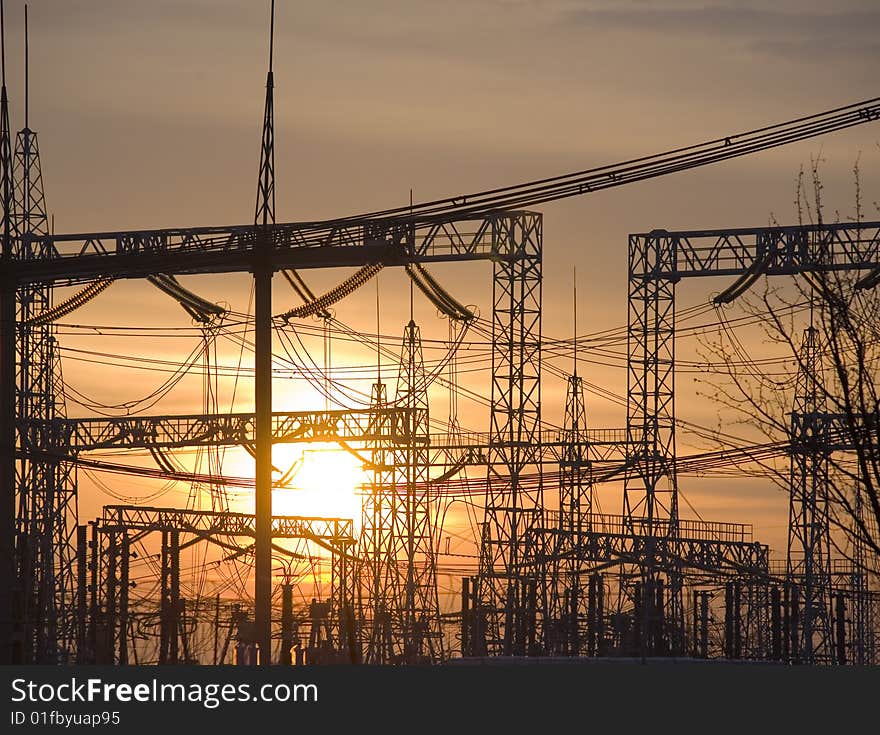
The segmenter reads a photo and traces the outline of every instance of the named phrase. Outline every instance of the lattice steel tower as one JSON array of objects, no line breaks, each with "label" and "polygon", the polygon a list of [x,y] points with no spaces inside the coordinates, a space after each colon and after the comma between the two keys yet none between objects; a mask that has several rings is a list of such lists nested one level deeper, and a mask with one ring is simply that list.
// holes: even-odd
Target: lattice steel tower
[{"label": "lattice steel tower", "polygon": [[424,369],[419,327],[411,319],[405,330],[396,393],[396,407],[405,409],[403,424],[391,425],[385,397],[385,384],[377,383],[373,388],[374,434],[392,438],[378,441],[372,451],[373,477],[364,507],[364,548],[362,554],[365,566],[371,619],[366,654],[367,663],[416,663],[441,660],[443,654],[436,575],[436,555],[433,514],[435,509],[429,482],[429,437],[427,379]]},{"label": "lattice steel tower", "polygon": [[580,576],[581,557],[579,550],[584,534],[593,530],[593,494],[591,465],[586,433],[587,425],[582,378],[577,373],[576,364],[574,372],[567,380],[566,409],[563,431],[564,444],[560,461],[559,508],[559,526],[555,538],[553,553],[555,571],[553,587],[551,591],[551,617],[558,626],[560,634],[556,646],[563,655],[580,655],[582,643],[580,637],[580,610],[587,601],[583,591]]},{"label": "lattice steel tower", "polygon": [[790,458],[790,502],[787,573],[790,588],[792,656],[797,663],[833,663],[830,539],[828,508],[828,444],[825,390],[822,378],[822,363],[820,342],[817,330],[811,326],[805,330],[799,357],[799,365],[793,407],[795,419],[792,423]]},{"label": "lattice steel tower", "polygon": [[[628,267],[628,391],[627,436],[629,446],[624,488],[623,521],[631,534],[644,536],[644,546],[634,574],[640,579],[632,590],[627,589],[625,576],[621,576],[619,607],[626,605],[626,597],[631,594],[635,608],[640,608],[639,630],[635,631],[642,653],[654,653],[668,644],[661,639],[668,634],[672,652],[681,652],[684,618],[680,568],[678,564],[678,503],[676,470],[674,378],[675,368],[675,286],[678,278],[669,276],[676,271],[676,247],[671,239],[660,236],[644,240],[630,237]],[[664,580],[668,586],[668,595],[664,601]]]},{"label": "lattice steel tower", "polygon": [[[51,447],[40,445],[35,438],[18,435],[20,457],[16,465],[17,506],[16,553],[17,571],[21,586],[21,615],[24,622],[22,653],[25,661],[44,663],[64,662],[71,655],[75,636],[75,581],[76,483],[71,466],[57,459],[35,456],[39,452],[51,453]],[[52,307],[52,287],[47,285],[30,285],[17,288],[17,320],[18,324],[16,399],[17,417],[24,419],[49,421],[65,415],[57,348],[51,325],[40,321],[40,316]],[[28,109],[28,61],[27,16],[25,12],[25,126],[16,136],[13,160],[13,204],[12,221],[15,234],[13,253],[20,260],[49,259],[55,254],[40,238],[49,234],[37,133],[29,128]]]},{"label": "lattice steel tower", "polygon": [[[543,488],[538,458],[540,450],[541,297],[542,277],[542,219],[540,214],[524,213],[521,218],[498,219],[493,236],[492,396],[485,519],[483,524],[475,606],[474,654],[523,655],[532,650],[540,623],[536,618],[539,610],[543,610],[546,591],[543,586],[545,578],[527,544],[528,531],[539,524],[543,506]],[[521,478],[533,466],[539,480],[526,484]]]}]

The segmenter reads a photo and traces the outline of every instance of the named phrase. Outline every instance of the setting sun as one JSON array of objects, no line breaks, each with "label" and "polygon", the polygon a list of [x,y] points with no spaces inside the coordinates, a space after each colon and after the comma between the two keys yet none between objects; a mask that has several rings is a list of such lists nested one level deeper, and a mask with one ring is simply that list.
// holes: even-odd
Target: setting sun
[{"label": "setting sun", "polygon": [[273,454],[274,465],[280,472],[275,479],[289,474],[283,487],[276,487],[273,491],[273,514],[315,517],[329,517],[352,518],[356,529],[360,527],[361,499],[358,493],[359,486],[366,480],[366,474],[357,458],[331,444],[316,444],[304,449],[287,446],[275,446]]},{"label": "setting sun", "polygon": [[[876,77],[878,0],[751,2],[599,0],[337,3],[213,0],[158,2],[0,0],[0,668],[37,664],[11,725],[73,724],[51,689],[55,666],[157,666],[152,688],[244,690],[296,693],[320,666],[446,667],[463,677],[449,693],[421,680],[418,716],[401,715],[396,705],[416,701],[389,679],[350,698],[329,689],[322,699],[367,721],[474,728],[470,709],[518,712],[532,700],[545,720],[580,691],[612,710],[570,664],[592,661],[637,668],[712,662],[709,671],[880,666],[880,99]],[[243,726],[302,725],[300,709],[241,705]],[[84,718],[106,717],[133,691],[120,667]],[[559,667],[569,684],[511,688],[507,679],[535,664]],[[186,696],[214,735],[213,704]],[[332,709],[321,723],[341,730]]]}]

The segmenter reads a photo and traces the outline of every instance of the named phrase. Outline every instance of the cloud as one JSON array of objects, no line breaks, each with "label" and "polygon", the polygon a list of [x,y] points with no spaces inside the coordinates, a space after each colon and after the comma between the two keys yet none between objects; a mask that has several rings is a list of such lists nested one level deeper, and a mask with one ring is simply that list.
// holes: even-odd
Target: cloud
[{"label": "cloud", "polygon": [[768,55],[795,57],[800,61],[820,61],[828,55],[858,57],[869,55],[876,59],[877,48],[876,28],[880,27],[880,8],[852,8],[833,11],[805,9],[801,7],[791,9],[748,7],[728,5],[671,6],[634,4],[626,6],[604,7],[574,7],[560,13],[560,21],[565,24],[601,30],[670,35],[720,41],[744,45],[750,49]]}]

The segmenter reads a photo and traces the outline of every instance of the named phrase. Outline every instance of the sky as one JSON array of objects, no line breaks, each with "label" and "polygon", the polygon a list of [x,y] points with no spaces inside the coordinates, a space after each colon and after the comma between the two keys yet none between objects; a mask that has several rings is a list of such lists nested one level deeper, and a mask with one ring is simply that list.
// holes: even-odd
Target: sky
[{"label": "sky", "polygon": [[[874,97],[880,49],[880,11],[874,2],[712,2],[593,2],[573,0],[403,0],[300,2],[277,0],[275,57],[276,165],[279,222],[328,218],[408,203],[457,194],[569,172],[698,142]],[[267,53],[268,2],[245,0],[34,0],[30,4],[30,127],[38,132],[48,207],[58,233],[245,223],[253,219]],[[652,230],[737,227],[796,222],[795,185],[799,169],[820,157],[826,207],[847,217],[853,202],[853,164],[858,158],[869,217],[880,197],[880,126],[876,123],[734,161],[540,207],[544,217],[544,335],[558,339],[572,335],[572,271],[578,274],[578,326],[582,335],[626,324],[626,249],[628,233]],[[706,519],[753,523],[756,536],[784,555],[787,499],[765,481],[722,479],[680,482],[682,495]],[[189,327],[180,309],[144,282],[118,283],[65,323]],[[164,378],[72,360],[78,353],[65,353],[65,379],[81,391],[111,403],[140,396]],[[198,340],[117,340],[72,332],[59,337],[65,347],[180,360]],[[437,269],[435,274],[461,300],[491,315],[491,274],[482,264]],[[14,128],[23,125],[22,10],[19,2],[7,2],[8,69]],[[382,274],[380,332],[398,336],[409,317],[409,288],[400,273]],[[246,313],[249,281],[240,275],[185,280],[203,295]],[[375,333],[374,290],[368,287],[337,306],[337,317],[356,329]],[[678,417],[704,424],[729,421],[679,376]],[[202,407],[201,378],[185,381],[151,412],[198,412]],[[583,353],[580,371],[589,380],[621,395],[626,389],[626,371],[601,365]],[[626,414],[613,402],[587,395],[590,426],[624,426]],[[544,419],[561,424],[565,383],[549,377],[542,387]],[[278,380],[276,410],[321,407],[321,400]],[[680,290],[679,308],[704,302],[728,284],[704,279]],[[427,304],[416,303],[415,316],[427,338],[446,340],[446,325]],[[84,485],[80,507],[92,517],[112,497]],[[488,430],[485,411],[463,404],[462,423],[473,430]],[[341,362],[364,363],[374,358],[338,342],[332,355]],[[348,273],[308,274],[314,291],[328,289]],[[275,278],[275,312],[296,304],[293,294]],[[233,405],[227,383],[221,404],[247,411],[248,386],[240,385]],[[619,487],[607,490],[606,511],[619,512]],[[446,415],[445,392],[435,387],[436,417]],[[148,492],[139,480],[126,481],[125,496]],[[698,451],[699,442],[682,436],[679,452]],[[186,491],[175,489],[162,502],[185,502]],[[226,343],[220,357],[235,361],[238,353]],[[755,355],[773,350],[752,336]],[[320,339],[306,338],[320,362]],[[694,343],[681,345],[679,355],[693,355]],[[480,390],[479,374],[462,378]],[[71,415],[88,415],[83,406],[70,406]]]}]

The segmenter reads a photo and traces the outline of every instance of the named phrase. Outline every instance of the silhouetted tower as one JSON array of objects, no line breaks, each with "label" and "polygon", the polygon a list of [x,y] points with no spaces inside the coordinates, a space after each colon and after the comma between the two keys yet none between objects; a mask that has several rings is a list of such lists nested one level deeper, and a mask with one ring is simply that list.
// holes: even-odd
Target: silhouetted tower
[{"label": "silhouetted tower", "polygon": [[255,217],[255,224],[260,228],[258,253],[251,269],[254,278],[255,328],[254,355],[255,453],[255,552],[254,575],[255,606],[254,625],[256,640],[260,650],[260,663],[264,665],[271,663],[271,643],[272,553],[271,549],[272,483],[272,438],[271,427],[273,402],[272,395],[272,278],[274,274],[269,255],[272,247],[272,227],[275,221],[273,62],[274,48],[274,0],[271,0],[269,58]]},{"label": "silhouetted tower", "polygon": [[397,388],[397,405],[406,409],[405,446],[399,455],[395,500],[398,505],[402,504],[404,512],[395,514],[399,525],[392,537],[397,546],[394,555],[404,578],[401,616],[404,660],[409,663],[439,660],[442,656],[442,645],[436,572],[436,541],[434,535],[436,506],[429,481],[429,418],[427,388],[428,379],[424,369],[420,329],[411,318],[405,330]]},{"label": "silhouetted tower", "polygon": [[587,423],[582,378],[578,375],[577,360],[577,290],[574,286],[574,315],[573,372],[567,381],[565,417],[563,427],[563,446],[560,460],[559,521],[553,552],[555,576],[551,589],[551,617],[555,622],[558,631],[556,648],[563,654],[578,655],[584,642],[580,636],[580,610],[588,601],[581,584],[580,573],[580,546],[583,541],[583,533],[592,530],[592,469],[587,442]]},{"label": "silhouetted tower", "polygon": [[[473,652],[478,655],[525,655],[536,638],[537,611],[545,609],[541,598],[545,590],[536,586],[545,580],[528,545],[529,530],[541,523],[543,507],[543,481],[539,462],[541,409],[540,404],[541,349],[542,217],[528,212],[521,224],[512,227],[496,226],[493,230],[492,384],[485,519],[481,531],[480,558],[474,606],[480,622],[473,636]],[[537,475],[537,481],[524,479],[527,474]]]},{"label": "silhouetted tower", "polygon": [[2,180],[2,246],[0,253],[0,357],[0,520],[0,633],[0,660],[5,664],[21,664],[24,659],[21,599],[22,591],[19,573],[17,534],[18,527],[17,504],[18,493],[16,449],[18,444],[15,423],[17,407],[17,343],[16,317],[18,296],[9,266],[14,258],[12,211],[12,159],[11,130],[9,122],[5,56],[5,23],[4,2],[0,0],[0,66],[2,70],[2,85],[0,89],[0,174]]},{"label": "silhouetted tower", "polygon": [[379,382],[373,386],[373,434],[382,436],[372,451],[373,475],[364,509],[364,542],[363,556],[369,593],[371,620],[366,657],[367,663],[415,663],[440,660],[442,649],[436,577],[436,555],[433,514],[435,510],[429,482],[427,377],[424,370],[419,327],[411,319],[405,329],[395,403],[396,407],[406,409],[403,423],[391,425],[385,395],[385,385]]},{"label": "silhouetted tower", "polygon": [[274,73],[273,69],[274,53],[274,0],[272,0],[270,15],[269,65],[267,74],[263,124],[262,128],[260,160],[254,222],[258,225],[267,225],[275,223],[275,169],[274,146]]},{"label": "silhouetted tower", "polygon": [[[624,475],[623,524],[628,532],[643,537],[638,569],[622,570],[618,602],[619,613],[632,602],[637,620],[638,653],[651,653],[658,636],[652,632],[664,628],[673,654],[683,650],[684,613],[680,564],[678,560],[679,520],[675,438],[675,289],[678,278],[657,277],[675,270],[677,244],[670,238],[659,236],[648,244],[630,236],[628,274],[628,351],[627,468]],[[638,577],[638,583],[628,588],[629,577]]]},{"label": "silhouetted tower", "polygon": [[812,325],[805,330],[799,358],[799,366],[794,399],[790,455],[790,503],[787,574],[791,590],[792,656],[795,661],[806,664],[830,663],[834,660],[831,620],[831,604],[830,533],[828,511],[828,445],[825,391],[822,378],[821,349],[817,330]]},{"label": "silhouetted tower", "polygon": [[392,662],[394,656],[393,633],[388,590],[392,597],[396,592],[397,575],[391,561],[389,545],[394,526],[394,505],[391,500],[389,488],[393,489],[394,475],[394,455],[386,439],[391,433],[391,422],[387,407],[387,387],[379,375],[379,379],[372,387],[369,435],[374,438],[370,441],[371,475],[362,506],[362,530],[359,554],[361,562],[358,575],[362,588],[362,612],[366,627],[364,661],[369,664]]},{"label": "silhouetted tower", "polygon": [[855,665],[871,665],[875,663],[876,648],[873,601],[868,582],[870,552],[866,547],[859,524],[869,522],[865,516],[861,485],[857,481],[855,490],[853,507],[855,512],[852,527],[852,568],[849,582],[851,589],[848,651],[848,662]]},{"label": "silhouetted tower", "polygon": [[[24,624],[24,660],[49,663],[65,660],[71,653],[75,631],[74,608],[75,579],[72,574],[75,558],[76,488],[70,468],[60,461],[34,457],[39,453],[52,453],[52,447],[45,444],[47,432],[35,432],[33,436],[19,436],[20,458],[17,465],[17,558],[19,578],[23,586],[21,601]],[[17,414],[22,419],[48,421],[63,416],[63,389],[52,326],[37,319],[52,307],[52,287],[40,284],[19,287],[17,317],[20,329],[17,345]],[[25,7],[25,101],[24,128],[17,133],[13,162],[13,228],[16,234],[14,249],[19,259],[50,259],[54,254],[40,237],[49,234],[37,133],[29,128],[27,9]]]},{"label": "silhouetted tower", "polygon": [[560,460],[559,521],[553,551],[555,578],[551,591],[551,615],[560,633],[561,654],[577,655],[581,652],[580,627],[580,609],[587,602],[580,578],[580,548],[584,533],[592,530],[592,499],[591,466],[586,438],[587,427],[582,378],[575,372],[567,380],[566,407],[563,435],[564,443]]}]

